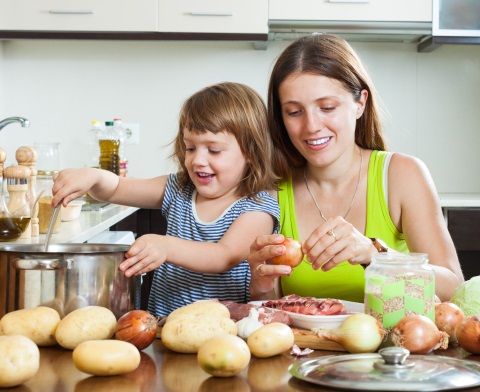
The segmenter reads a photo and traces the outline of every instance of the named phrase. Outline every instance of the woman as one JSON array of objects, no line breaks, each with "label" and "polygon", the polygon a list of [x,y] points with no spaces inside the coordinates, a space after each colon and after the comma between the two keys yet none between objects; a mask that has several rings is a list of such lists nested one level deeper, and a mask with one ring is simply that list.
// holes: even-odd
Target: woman
[{"label": "woman", "polygon": [[[463,277],[454,246],[444,221],[436,190],[428,170],[419,159],[400,153],[387,153],[373,85],[359,58],[347,42],[339,37],[325,34],[316,34],[300,38],[285,49],[276,62],[270,80],[268,96],[269,126],[277,152],[276,167],[282,180],[277,196],[281,209],[281,234],[258,237],[251,247],[249,262],[252,273],[250,289],[252,299],[278,298],[283,295],[293,294],[323,298],[328,297],[363,302],[364,290],[364,269],[370,262],[373,254],[380,251],[419,252],[428,254],[436,276],[436,295],[441,302],[448,300]],[[294,270],[286,266],[272,265],[271,258],[285,252],[285,247],[280,245],[285,235],[303,242],[304,260]]]}]

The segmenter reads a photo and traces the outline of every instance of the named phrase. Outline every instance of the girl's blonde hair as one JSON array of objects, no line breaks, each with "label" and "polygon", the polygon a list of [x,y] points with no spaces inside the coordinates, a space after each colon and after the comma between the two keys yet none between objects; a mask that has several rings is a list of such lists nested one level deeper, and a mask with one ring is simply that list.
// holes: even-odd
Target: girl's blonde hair
[{"label": "girl's blonde hair", "polygon": [[382,131],[381,116],[381,110],[374,86],[360,59],[354,50],[343,38],[329,34],[313,34],[299,38],[286,48],[277,60],[271,75],[268,93],[268,104],[269,124],[275,148],[274,166],[278,175],[282,178],[286,178],[291,167],[300,167],[305,163],[305,159],[293,145],[290,139],[283,121],[279,95],[279,88],[282,82],[289,76],[296,73],[305,73],[321,75],[338,80],[353,96],[354,100],[358,102],[362,90],[368,90],[368,97],[363,115],[357,120],[355,132],[355,144],[367,149],[386,150],[386,142]]},{"label": "girl's blonde hair", "polygon": [[184,131],[197,132],[210,132],[214,133],[227,132],[234,135],[246,160],[245,177],[239,185],[238,191],[240,196],[254,197],[259,191],[276,189],[276,179],[272,166],[273,146],[268,128],[266,106],[259,94],[251,88],[239,83],[225,82],[201,89],[185,101],[180,113],[178,134],[174,142],[174,150],[172,157],[176,159],[179,169],[179,180],[181,186],[186,185],[190,180],[185,163],[186,148],[184,141]]}]

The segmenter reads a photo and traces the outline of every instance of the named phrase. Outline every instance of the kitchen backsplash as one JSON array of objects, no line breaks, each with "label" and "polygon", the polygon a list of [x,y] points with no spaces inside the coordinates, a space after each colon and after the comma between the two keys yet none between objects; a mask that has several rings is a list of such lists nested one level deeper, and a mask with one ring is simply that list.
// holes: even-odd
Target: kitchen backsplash
[{"label": "kitchen backsplash", "polygon": [[[87,152],[87,137],[92,120],[119,117],[125,122],[139,124],[139,144],[128,145],[129,176],[149,177],[170,172],[175,169],[169,158],[171,151],[169,144],[176,134],[178,114],[183,101],[195,91],[207,85],[227,80],[245,83],[253,87],[265,98],[269,75],[274,60],[289,42],[269,42],[266,50],[254,50],[251,42],[99,41],[12,40],[0,42],[0,119],[12,116],[22,116],[30,119],[30,128],[23,128],[13,123],[0,131],[0,145],[7,150],[7,165],[13,163],[16,149],[22,145],[32,145],[36,142],[59,142],[61,167],[83,166]],[[480,153],[479,111],[480,103],[480,46],[444,45],[430,53],[417,53],[415,44],[387,43],[353,43],[369,70],[386,109],[386,131],[391,150],[412,154],[423,160],[429,168],[440,192],[480,192]]]}]

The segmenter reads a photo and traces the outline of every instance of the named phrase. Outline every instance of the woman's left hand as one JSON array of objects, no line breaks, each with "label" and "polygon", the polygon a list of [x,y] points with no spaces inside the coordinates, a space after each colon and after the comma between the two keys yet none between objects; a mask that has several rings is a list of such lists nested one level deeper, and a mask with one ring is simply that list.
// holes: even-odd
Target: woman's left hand
[{"label": "woman's left hand", "polygon": [[320,268],[324,271],[328,271],[342,262],[346,260],[352,264],[358,264],[369,265],[372,254],[376,252],[371,240],[363,235],[351,224],[339,216],[329,219],[315,229],[307,240],[303,244],[303,251],[307,256],[307,260],[312,263],[312,267],[315,271]]}]

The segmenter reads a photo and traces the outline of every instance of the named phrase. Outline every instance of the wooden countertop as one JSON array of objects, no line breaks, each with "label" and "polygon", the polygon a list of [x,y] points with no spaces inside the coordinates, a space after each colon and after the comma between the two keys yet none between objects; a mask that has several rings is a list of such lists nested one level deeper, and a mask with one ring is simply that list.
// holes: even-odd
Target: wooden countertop
[{"label": "wooden countertop", "polygon": [[[8,392],[82,392],[86,391],[105,392],[163,392],[282,392],[302,391],[309,392],[331,392],[335,390],[326,388],[291,377],[288,371],[289,365],[297,359],[288,353],[265,359],[252,358],[248,367],[239,376],[227,378],[212,378],[199,367],[195,354],[180,354],[164,349],[160,339],[156,339],[150,346],[141,353],[141,364],[135,371],[120,376],[96,377],[78,371],[72,362],[72,351],[58,347],[40,348],[41,368],[34,377],[21,386],[8,388]],[[467,359],[480,362],[480,355],[470,355],[458,347],[452,346],[445,350],[437,350],[435,354],[444,356]],[[346,353],[316,350],[307,358],[329,355],[341,355]],[[466,389],[466,391],[480,392],[480,387]]]}]

